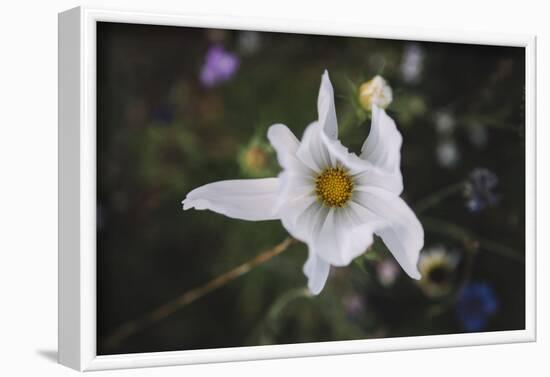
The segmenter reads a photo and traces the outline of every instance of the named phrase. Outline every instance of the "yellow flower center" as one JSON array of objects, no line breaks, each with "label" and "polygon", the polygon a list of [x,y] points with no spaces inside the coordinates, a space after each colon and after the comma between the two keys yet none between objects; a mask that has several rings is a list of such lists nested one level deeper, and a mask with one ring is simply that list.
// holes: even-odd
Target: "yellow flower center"
[{"label": "yellow flower center", "polygon": [[315,180],[317,198],[325,205],[329,207],[342,207],[351,197],[353,189],[353,183],[350,176],[348,174],[344,169],[340,167],[330,168],[324,170]]}]

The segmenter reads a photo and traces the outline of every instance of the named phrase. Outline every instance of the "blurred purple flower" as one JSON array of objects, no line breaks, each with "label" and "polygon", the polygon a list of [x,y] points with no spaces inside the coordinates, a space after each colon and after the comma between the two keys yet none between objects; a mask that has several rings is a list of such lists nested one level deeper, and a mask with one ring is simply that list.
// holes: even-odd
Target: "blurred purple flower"
[{"label": "blurred purple flower", "polygon": [[488,318],[494,314],[497,310],[498,306],[497,300],[491,287],[485,283],[476,282],[468,285],[462,291],[457,303],[457,315],[464,329],[469,332],[476,332],[484,330],[487,324]]},{"label": "blurred purple flower", "polygon": [[213,45],[208,51],[205,58],[205,61],[201,69],[200,78],[201,83],[206,87],[212,87],[228,80],[235,74],[239,66],[239,58],[233,53],[226,51],[221,45]]},{"label": "blurred purple flower", "polygon": [[466,194],[467,200],[466,207],[472,212],[478,212],[487,207],[492,207],[496,205],[500,198],[494,191],[498,183],[498,177],[493,173],[487,169],[483,168],[476,168],[471,172],[466,189]]},{"label": "blurred purple flower", "polygon": [[355,293],[351,295],[346,296],[342,299],[342,303],[347,317],[351,320],[355,320],[359,318],[365,309],[365,299],[361,296]]},{"label": "blurred purple flower", "polygon": [[377,276],[379,281],[383,286],[388,287],[392,285],[395,281],[400,273],[399,267],[393,259],[387,258],[377,264],[376,269]]}]

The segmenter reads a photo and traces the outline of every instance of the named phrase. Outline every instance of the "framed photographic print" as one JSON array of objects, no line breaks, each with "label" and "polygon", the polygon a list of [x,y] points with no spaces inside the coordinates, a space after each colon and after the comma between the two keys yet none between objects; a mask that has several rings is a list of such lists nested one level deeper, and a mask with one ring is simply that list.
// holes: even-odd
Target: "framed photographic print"
[{"label": "framed photographic print", "polygon": [[531,36],[486,35],[418,30],[395,30],[358,25],[270,19],[252,20],[221,16],[180,15],[84,8],[80,7],[59,15],[59,361],[76,370],[93,370],[530,341],[535,341],[535,38]]}]

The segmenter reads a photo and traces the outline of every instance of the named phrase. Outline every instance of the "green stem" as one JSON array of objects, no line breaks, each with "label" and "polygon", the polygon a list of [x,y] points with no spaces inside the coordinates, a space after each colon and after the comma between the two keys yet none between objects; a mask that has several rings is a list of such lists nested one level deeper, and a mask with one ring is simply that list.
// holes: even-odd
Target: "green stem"
[{"label": "green stem", "polygon": [[369,273],[366,269],[364,265],[364,260],[363,256],[358,257],[360,258],[356,258],[353,260],[353,264],[357,266],[361,271],[367,275],[369,275]]},{"label": "green stem", "polygon": [[501,256],[509,258],[515,260],[524,264],[525,262],[524,256],[519,254],[513,249],[505,245],[500,244],[494,241],[485,239],[479,239],[478,237],[478,241],[481,248],[485,249]]},{"label": "green stem", "polygon": [[268,321],[275,321],[280,314],[289,303],[298,298],[305,297],[309,297],[312,295],[307,288],[301,288],[293,289],[286,292],[279,297],[271,307],[268,311],[267,317]]},{"label": "green stem", "polygon": [[262,344],[273,343],[270,339],[266,343],[266,336],[268,340],[273,336],[276,336],[278,332],[277,319],[288,304],[297,299],[302,297],[306,298],[311,297],[311,294],[307,288],[301,287],[302,288],[297,288],[287,291],[277,298],[273,304],[268,308],[267,313],[262,320],[257,323],[251,334],[250,339],[258,339],[249,343],[255,344],[259,343]]},{"label": "green stem", "polygon": [[462,181],[443,188],[428,196],[418,201],[414,207],[416,213],[420,213],[438,204],[445,199],[456,194],[464,191],[465,186],[465,182]]},{"label": "green stem", "polygon": [[473,242],[477,243],[480,249],[488,251],[492,253],[521,263],[525,263],[524,256],[519,253],[514,249],[494,241],[477,237],[472,233],[466,229],[452,223],[446,222],[442,220],[428,217],[422,217],[421,222],[427,230],[450,237],[462,242],[467,245]]}]

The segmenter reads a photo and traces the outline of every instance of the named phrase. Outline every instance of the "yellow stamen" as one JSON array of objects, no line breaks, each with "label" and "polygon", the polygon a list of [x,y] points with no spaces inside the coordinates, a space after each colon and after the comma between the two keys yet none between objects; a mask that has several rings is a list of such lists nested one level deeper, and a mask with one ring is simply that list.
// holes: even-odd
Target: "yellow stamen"
[{"label": "yellow stamen", "polygon": [[353,183],[351,178],[345,170],[339,166],[335,168],[329,168],[324,170],[315,180],[317,197],[323,204],[329,207],[341,207],[345,205],[351,197],[353,189]]}]

